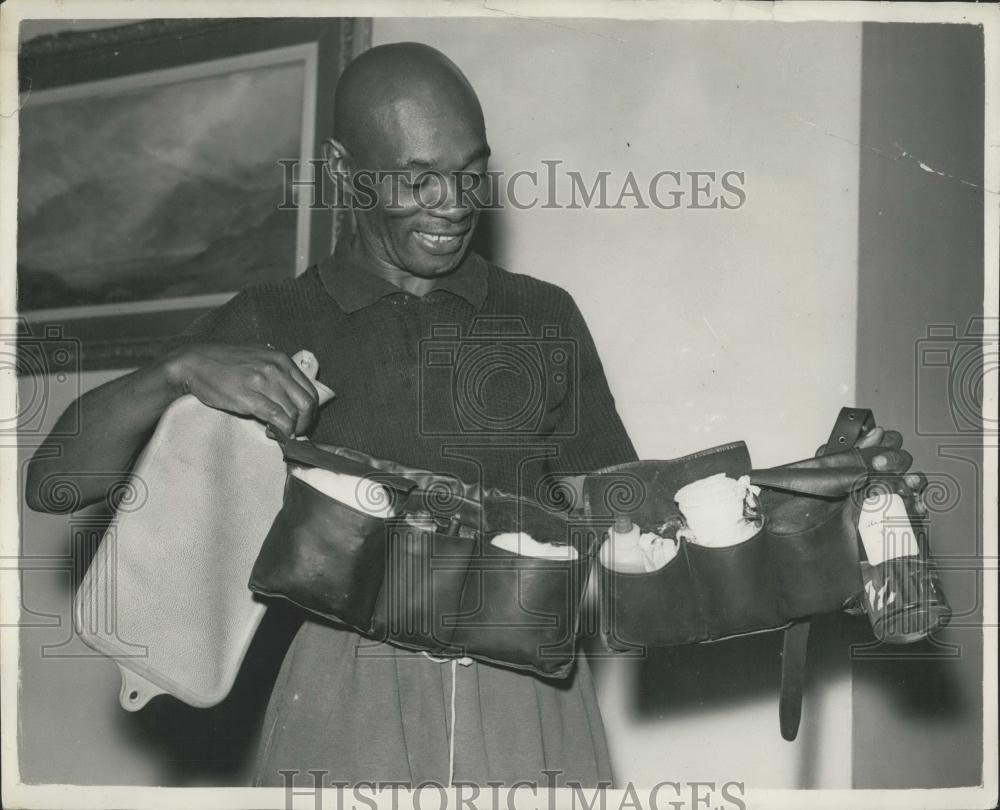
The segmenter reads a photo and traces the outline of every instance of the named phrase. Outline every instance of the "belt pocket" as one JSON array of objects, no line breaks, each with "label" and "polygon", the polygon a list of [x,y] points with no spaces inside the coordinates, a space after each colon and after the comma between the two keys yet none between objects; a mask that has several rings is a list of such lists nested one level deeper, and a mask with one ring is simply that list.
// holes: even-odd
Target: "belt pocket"
[{"label": "belt pocket", "polygon": [[357,510],[319,491],[290,474],[286,481],[283,505],[266,538],[252,570],[249,586],[251,590],[266,596],[281,596],[306,609],[364,632],[369,630],[385,569],[386,520]]},{"label": "belt pocket", "polygon": [[538,507],[516,499],[486,498],[484,502],[485,537],[507,532],[523,532],[538,541],[555,545],[570,544],[578,551],[575,559],[528,556],[497,547],[484,540],[479,555],[471,559],[459,612],[445,620],[454,626],[452,644],[462,652],[547,675],[563,677],[572,669],[580,608],[589,572],[593,533],[587,526],[576,532],[569,522]]},{"label": "belt pocket", "polygon": [[372,635],[377,639],[440,654],[453,652],[452,638],[455,625],[447,620],[459,612],[471,560],[478,555],[479,541],[417,528],[399,519],[387,522],[385,578],[373,614]]},{"label": "belt pocket", "polygon": [[846,601],[858,593],[862,587],[856,537],[856,513],[850,497],[834,500],[796,495],[777,504],[769,511],[766,529],[768,552],[779,589],[779,606],[787,618],[801,618],[820,613],[840,611]]},{"label": "belt pocket", "polygon": [[587,564],[579,560],[568,562],[518,555],[486,544],[482,555],[471,562],[459,613],[450,618],[454,625],[453,645],[463,652],[552,675],[567,674],[573,662],[578,611],[587,577]]},{"label": "belt pocket", "polygon": [[677,554],[666,565],[652,572],[640,573],[621,573],[600,564],[601,608],[607,645],[615,651],[626,651],[643,646],[667,646],[698,642],[708,638],[707,625],[702,615],[698,594],[688,563],[686,542],[681,539]]},{"label": "belt pocket", "polygon": [[697,588],[709,638],[715,640],[732,635],[780,627],[786,623],[779,611],[775,578],[769,562],[765,532],[763,528],[752,537],[733,546],[721,547],[706,547],[690,543],[687,548],[687,555]]}]

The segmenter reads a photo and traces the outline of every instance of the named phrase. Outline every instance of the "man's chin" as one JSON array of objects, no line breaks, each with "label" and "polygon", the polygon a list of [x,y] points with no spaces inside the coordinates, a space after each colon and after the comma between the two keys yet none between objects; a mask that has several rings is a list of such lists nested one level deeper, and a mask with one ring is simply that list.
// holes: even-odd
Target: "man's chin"
[{"label": "man's chin", "polygon": [[432,279],[446,276],[453,272],[461,263],[467,251],[467,246],[453,255],[432,257],[426,256],[410,256],[405,266],[408,273],[416,277],[427,279]]}]

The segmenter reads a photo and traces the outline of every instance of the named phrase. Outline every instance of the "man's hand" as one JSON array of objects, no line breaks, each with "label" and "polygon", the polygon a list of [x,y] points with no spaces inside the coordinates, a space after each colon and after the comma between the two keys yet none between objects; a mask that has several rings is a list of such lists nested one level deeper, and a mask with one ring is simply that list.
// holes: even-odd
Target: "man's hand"
[{"label": "man's hand", "polygon": [[[918,472],[907,472],[912,464],[912,456],[902,448],[903,438],[901,432],[875,427],[861,436],[855,445],[856,448],[862,449],[875,447],[884,448],[887,452],[876,455],[872,460],[872,466],[876,472],[899,475],[900,479],[914,494],[913,505],[918,512],[925,513],[926,507],[920,495],[927,483],[926,475]],[[826,445],[821,445],[816,452],[817,457],[824,455],[827,451]]]},{"label": "man's hand", "polygon": [[165,361],[166,374],[177,395],[190,393],[210,407],[254,418],[271,427],[281,440],[305,434],[311,426],[317,410],[318,402],[314,386],[288,356],[274,349],[245,347],[216,344],[193,344],[176,349]]}]

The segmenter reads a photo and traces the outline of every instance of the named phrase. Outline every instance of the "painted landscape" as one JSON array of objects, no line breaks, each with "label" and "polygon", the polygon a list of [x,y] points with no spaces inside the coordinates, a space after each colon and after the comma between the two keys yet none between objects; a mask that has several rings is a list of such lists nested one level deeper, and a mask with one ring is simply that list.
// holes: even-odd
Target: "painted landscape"
[{"label": "painted landscape", "polygon": [[92,95],[33,105],[29,95],[21,110],[18,234],[18,304],[21,311],[142,301],[235,291],[251,283],[293,275],[295,263],[296,211],[276,209],[284,194],[282,169],[277,160],[299,158],[304,65],[291,63],[244,70],[209,77],[155,84],[115,94]]}]

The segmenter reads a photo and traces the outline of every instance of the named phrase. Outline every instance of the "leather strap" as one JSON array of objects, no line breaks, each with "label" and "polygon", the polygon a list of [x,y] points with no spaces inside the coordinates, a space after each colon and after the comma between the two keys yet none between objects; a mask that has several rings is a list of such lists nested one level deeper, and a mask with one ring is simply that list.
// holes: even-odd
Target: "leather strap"
[{"label": "leather strap", "polygon": [[[785,630],[783,640],[781,686],[779,704],[779,721],[782,737],[789,742],[795,740],[800,725],[810,623],[808,619],[796,622]],[[840,412],[825,447],[824,456],[840,453],[854,447],[862,434],[875,426],[872,410],[844,407]],[[840,471],[846,473],[840,481],[825,481],[832,494],[838,486],[848,485],[850,476],[860,477],[860,471],[851,469],[849,474],[846,467]],[[802,491],[804,480],[800,480],[787,488]],[[801,475],[805,470],[797,470]]]},{"label": "leather strap", "polygon": [[870,409],[843,407],[840,412],[825,447],[825,455],[852,448],[864,433],[875,427],[874,415]]},{"label": "leather strap", "polygon": [[286,462],[305,465],[352,476],[371,479],[405,493],[419,485],[416,480],[394,470],[381,470],[373,464],[374,459],[358,452],[336,447],[319,445],[307,440],[288,439],[282,443],[283,456]]},{"label": "leather strap", "polygon": [[862,463],[850,466],[813,468],[780,467],[771,469],[753,470],[750,474],[751,483],[771,489],[831,498],[842,497],[863,484],[868,477],[869,471]]},{"label": "leather strap", "polygon": [[782,737],[788,741],[794,741],[797,735],[800,723],[807,653],[807,645],[810,626],[810,621],[804,620],[793,624],[785,630],[783,641],[781,682],[779,706],[779,720]]},{"label": "leather strap", "polygon": [[[842,408],[826,445],[824,455],[853,447],[860,438],[863,433],[875,427],[876,423],[871,409],[843,407]],[[858,535],[857,544],[860,561],[867,562],[867,555],[864,545]]]}]

